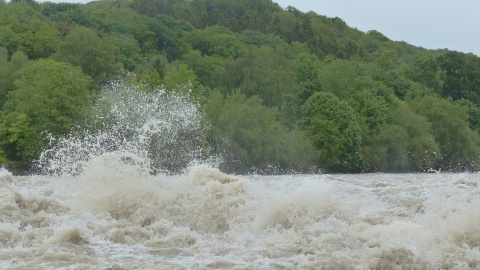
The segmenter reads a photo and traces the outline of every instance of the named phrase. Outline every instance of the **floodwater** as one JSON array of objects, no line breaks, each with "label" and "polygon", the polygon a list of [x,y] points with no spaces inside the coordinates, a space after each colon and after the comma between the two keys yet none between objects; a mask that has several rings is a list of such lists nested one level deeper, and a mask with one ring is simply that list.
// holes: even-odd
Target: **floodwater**
[{"label": "floodwater", "polygon": [[[38,163],[42,175],[16,176],[0,168],[0,269],[100,269],[104,270],[155,269],[460,269],[480,269],[480,174],[392,174],[241,176],[227,175],[212,166],[193,166],[193,161],[202,156],[204,143],[202,113],[187,97],[161,91],[148,93],[114,81],[104,96],[97,98],[93,128],[51,140],[52,145],[42,153]],[[172,175],[153,174],[164,171],[188,168],[184,174]],[[216,164],[206,159],[195,164]]]},{"label": "floodwater", "polygon": [[103,166],[94,166],[78,177],[54,177],[40,176],[16,177],[3,169],[0,173],[0,269],[480,269],[480,177],[476,174],[373,174],[339,175],[236,176],[224,174],[214,168],[199,166],[191,168],[186,174],[173,176],[162,175],[156,176],[138,174],[125,166],[114,169]]}]

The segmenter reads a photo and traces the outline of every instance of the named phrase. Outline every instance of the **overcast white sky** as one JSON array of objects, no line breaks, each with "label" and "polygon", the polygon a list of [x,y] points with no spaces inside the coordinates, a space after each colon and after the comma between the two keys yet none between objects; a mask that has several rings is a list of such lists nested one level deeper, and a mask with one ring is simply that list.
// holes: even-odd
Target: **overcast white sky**
[{"label": "overcast white sky", "polygon": [[379,31],[392,40],[403,41],[416,46],[420,46],[429,49],[446,48],[467,53],[471,52],[480,56],[480,36],[479,32],[480,22],[480,0],[367,0],[363,1],[351,0],[272,0],[284,8],[290,5],[304,12],[312,10],[318,14],[330,17],[338,17],[342,19],[350,26],[366,32],[373,29]]},{"label": "overcast white sky", "polygon": [[[480,56],[480,14],[480,0],[366,0],[362,1],[356,0],[272,0],[284,8],[290,5],[304,12],[313,11],[318,14],[330,17],[338,17],[342,19],[350,26],[365,32],[369,30],[377,30],[392,40],[403,41],[413,45],[431,49],[445,48],[468,53],[472,52]],[[55,2],[88,2],[88,0],[48,0]]]}]

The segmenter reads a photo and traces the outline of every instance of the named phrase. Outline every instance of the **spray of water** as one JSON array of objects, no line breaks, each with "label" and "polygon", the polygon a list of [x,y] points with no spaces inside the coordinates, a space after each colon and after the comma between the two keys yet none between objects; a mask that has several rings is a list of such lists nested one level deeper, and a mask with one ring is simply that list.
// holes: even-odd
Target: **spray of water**
[{"label": "spray of water", "polygon": [[43,153],[40,164],[45,172],[69,177],[34,176],[18,177],[0,168],[0,269],[289,269],[479,269],[480,263],[480,182],[478,174],[403,174],[240,176],[228,175],[207,166],[190,167],[186,174],[164,175],[151,175],[152,171],[177,170],[196,158],[203,149],[203,132],[201,112],[187,96],[160,90],[148,93],[116,81],[99,97],[84,128],[64,138],[52,140],[52,147]]},{"label": "spray of water", "polygon": [[138,175],[162,172],[179,172],[186,168],[190,163],[201,158],[207,152],[201,113],[199,108],[189,95],[158,89],[147,91],[137,84],[127,83],[123,80],[112,82],[106,86],[87,115],[84,125],[64,138],[50,138],[50,148],[43,152],[39,160],[39,167],[45,174],[66,176],[81,174],[91,162],[104,162],[106,167],[111,163],[117,163],[137,168]]}]

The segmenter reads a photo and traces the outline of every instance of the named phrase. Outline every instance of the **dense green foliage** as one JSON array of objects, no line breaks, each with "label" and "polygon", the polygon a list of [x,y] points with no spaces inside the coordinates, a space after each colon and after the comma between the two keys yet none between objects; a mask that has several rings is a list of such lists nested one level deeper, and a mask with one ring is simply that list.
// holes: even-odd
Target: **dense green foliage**
[{"label": "dense green foliage", "polygon": [[92,82],[91,78],[83,74],[80,69],[69,64],[49,59],[41,59],[33,62],[16,73],[15,90],[9,92],[4,107],[0,129],[0,133],[3,139],[0,143],[8,159],[21,163],[30,162],[36,158],[44,145],[47,134],[56,137],[69,132],[85,111],[91,97],[89,88]]},{"label": "dense green foliage", "polygon": [[364,33],[347,25],[339,18],[330,18],[310,12],[304,13],[292,7],[283,9],[270,0],[127,0],[99,1],[82,4],[0,0],[0,164],[25,168],[33,164],[47,144],[49,136],[58,137],[69,134],[73,128],[81,128],[81,119],[87,115],[103,86],[113,78],[127,76],[141,84],[144,91],[156,91],[159,87],[190,94],[201,105],[210,148],[223,159],[222,169],[229,172],[307,172],[316,169],[329,172],[375,172],[425,171],[431,168],[441,168],[445,171],[477,171],[480,167],[480,58],[476,55],[444,50],[427,50],[401,42],[394,42],[375,30]]}]

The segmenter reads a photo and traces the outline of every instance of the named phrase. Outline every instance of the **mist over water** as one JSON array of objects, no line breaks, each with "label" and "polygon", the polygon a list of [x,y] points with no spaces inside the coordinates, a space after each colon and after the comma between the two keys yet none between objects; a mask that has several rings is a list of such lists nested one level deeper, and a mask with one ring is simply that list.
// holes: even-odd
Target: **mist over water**
[{"label": "mist over water", "polygon": [[[209,164],[190,166],[202,150],[202,127],[199,109],[187,97],[163,92],[149,93],[134,91],[120,82],[97,101],[92,131],[77,132],[68,137],[52,141],[52,148],[45,152],[40,163],[45,174],[20,177],[0,168],[0,269],[480,269],[480,179],[478,174],[394,174],[239,176],[224,174]],[[184,173],[170,174],[171,168],[179,173],[186,166]]]}]

